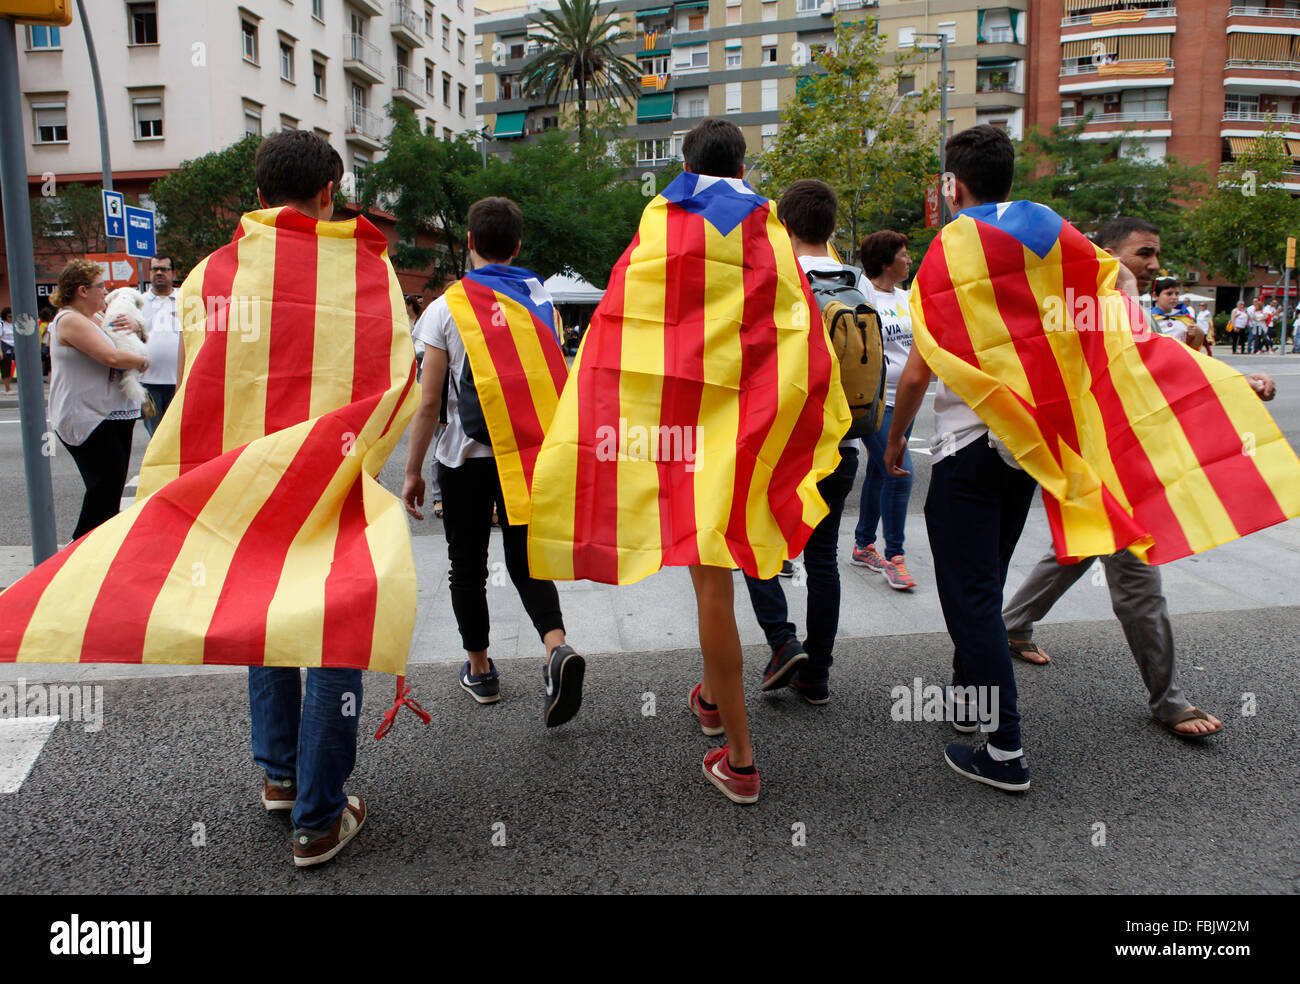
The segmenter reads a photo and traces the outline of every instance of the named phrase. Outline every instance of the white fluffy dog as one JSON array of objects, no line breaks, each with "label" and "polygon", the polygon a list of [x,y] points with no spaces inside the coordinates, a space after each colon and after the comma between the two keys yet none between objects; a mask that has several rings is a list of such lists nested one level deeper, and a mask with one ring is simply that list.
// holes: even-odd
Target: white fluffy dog
[{"label": "white fluffy dog", "polygon": [[[108,330],[109,337],[117,348],[142,357],[147,357],[148,326],[143,315],[144,296],[138,291],[130,288],[119,288],[107,295],[103,324]],[[140,404],[144,415],[150,417],[156,413],[152,401],[140,380],[140,370],[124,370],[118,383],[124,395],[133,402]],[[133,330],[121,331],[113,329],[114,322],[126,321]]]}]

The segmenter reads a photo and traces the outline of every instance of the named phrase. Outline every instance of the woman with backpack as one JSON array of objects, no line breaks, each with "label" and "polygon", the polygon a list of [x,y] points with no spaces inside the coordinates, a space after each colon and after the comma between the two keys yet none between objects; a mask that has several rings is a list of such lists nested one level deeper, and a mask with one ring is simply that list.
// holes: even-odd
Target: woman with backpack
[{"label": "woman with backpack", "polygon": [[[887,365],[885,417],[878,432],[862,441],[868,454],[851,563],[884,575],[892,589],[908,590],[916,586],[904,563],[904,531],[912,484],[910,451],[901,466],[909,473],[898,477],[888,475],[884,463],[884,452],[891,425],[897,383],[912,346],[912,330],[907,291],[900,286],[909,277],[911,260],[907,248],[908,236],[891,230],[882,230],[863,239],[859,255],[865,272],[858,287],[879,316]],[[883,526],[885,549],[883,556],[875,547],[877,525]]]}]

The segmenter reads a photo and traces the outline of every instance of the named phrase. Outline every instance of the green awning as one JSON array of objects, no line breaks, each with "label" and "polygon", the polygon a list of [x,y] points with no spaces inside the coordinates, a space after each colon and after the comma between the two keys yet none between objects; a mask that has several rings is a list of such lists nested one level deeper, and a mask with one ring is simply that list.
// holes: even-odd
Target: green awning
[{"label": "green awning", "polygon": [[642,18],[653,16],[667,14],[671,11],[671,7],[648,9],[636,11],[635,17]]},{"label": "green awning", "polygon": [[636,52],[636,58],[656,57],[668,54],[671,49],[666,45]]},{"label": "green awning", "polygon": [[672,119],[674,93],[668,92],[644,96],[640,97],[637,104],[637,122],[640,123]]},{"label": "green awning", "polygon": [[518,137],[523,136],[527,111],[514,111],[516,112],[499,113],[496,119],[493,135],[494,139]]},{"label": "green awning", "polygon": [[708,8],[709,4],[709,0],[688,0],[688,2],[682,2],[674,4],[675,10],[680,10],[702,8]]}]

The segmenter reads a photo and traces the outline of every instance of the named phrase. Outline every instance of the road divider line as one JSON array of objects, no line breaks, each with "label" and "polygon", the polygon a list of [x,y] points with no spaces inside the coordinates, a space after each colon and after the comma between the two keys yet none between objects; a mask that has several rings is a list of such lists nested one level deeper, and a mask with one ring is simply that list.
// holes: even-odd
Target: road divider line
[{"label": "road divider line", "polygon": [[17,793],[24,783],[40,752],[60,720],[59,716],[0,718],[0,794]]}]

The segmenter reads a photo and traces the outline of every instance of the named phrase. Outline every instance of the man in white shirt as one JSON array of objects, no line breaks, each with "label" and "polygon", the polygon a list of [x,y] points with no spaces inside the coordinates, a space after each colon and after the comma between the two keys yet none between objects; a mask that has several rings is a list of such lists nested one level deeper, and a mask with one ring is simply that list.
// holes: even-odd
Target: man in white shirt
[{"label": "man in white shirt", "polygon": [[172,259],[166,256],[156,256],[151,259],[150,272],[151,279],[150,290],[144,294],[143,316],[149,329],[147,350],[150,366],[141,376],[141,381],[149,394],[157,411],[155,417],[143,417],[146,430],[151,437],[174,397],[178,376],[178,352],[181,327],[177,307],[177,294],[174,288]]}]

